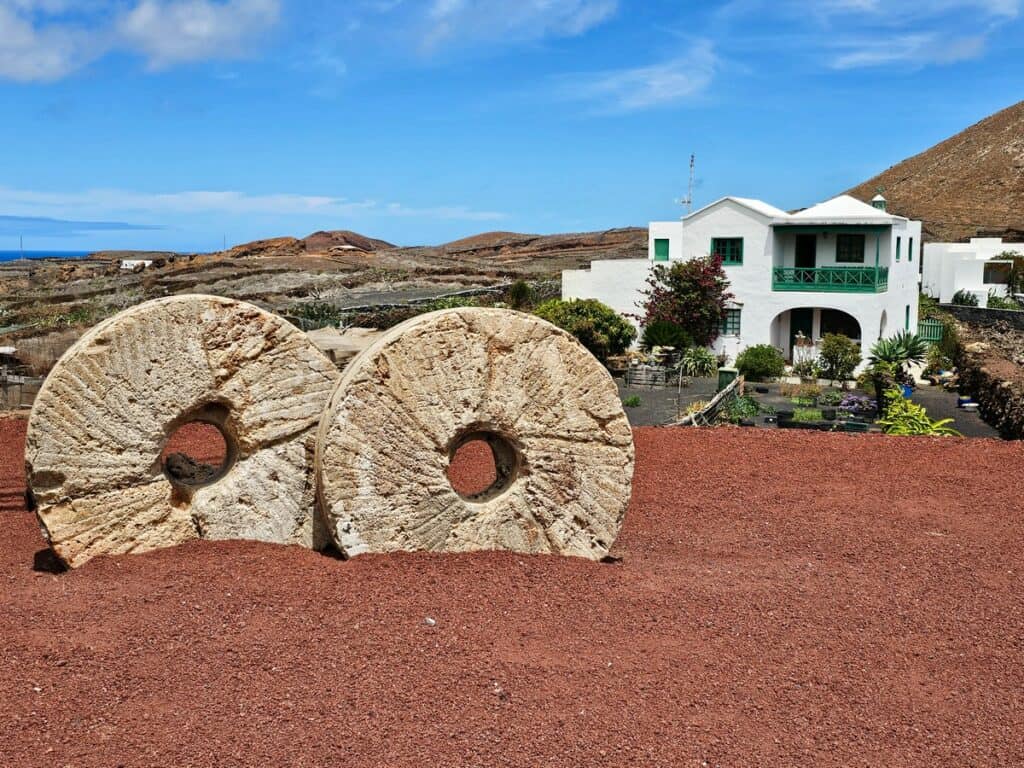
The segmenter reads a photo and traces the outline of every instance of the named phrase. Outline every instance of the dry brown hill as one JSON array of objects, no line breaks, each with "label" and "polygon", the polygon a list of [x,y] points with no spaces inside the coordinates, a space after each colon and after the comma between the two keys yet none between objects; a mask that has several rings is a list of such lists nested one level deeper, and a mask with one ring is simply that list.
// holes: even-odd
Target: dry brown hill
[{"label": "dry brown hill", "polygon": [[1024,100],[987,118],[935,146],[896,165],[849,191],[855,197],[868,201],[882,188],[889,203],[890,211],[922,221],[926,239],[944,241],[964,240],[982,234],[1024,241]]},{"label": "dry brown hill", "polygon": [[347,250],[352,249],[368,252],[394,248],[394,245],[383,240],[372,238],[347,230],[338,230],[334,231],[319,231],[312,234],[303,239],[305,250],[310,253],[325,253],[335,249]]}]

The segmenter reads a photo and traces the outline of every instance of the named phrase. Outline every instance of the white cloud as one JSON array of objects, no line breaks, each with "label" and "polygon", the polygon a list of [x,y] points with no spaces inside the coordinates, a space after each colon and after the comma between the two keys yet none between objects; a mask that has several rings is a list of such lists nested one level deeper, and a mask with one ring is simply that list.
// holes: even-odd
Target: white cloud
[{"label": "white cloud", "polygon": [[[618,7],[618,0],[431,0],[417,25],[421,30],[423,48],[434,49],[442,45],[462,45],[491,41],[510,42],[542,39],[548,37],[568,37],[577,36],[602,23],[614,15]],[[408,8],[397,9],[403,14],[409,14]]]},{"label": "white cloud", "polygon": [[682,103],[701,95],[710,86],[718,66],[718,59],[709,41],[698,41],[686,55],[653,65],[567,76],[561,79],[558,94],[565,99],[591,102],[599,112],[627,112]]},{"label": "white cloud", "polygon": [[167,214],[293,215],[313,214],[346,217],[425,217],[456,220],[477,221],[499,220],[507,217],[504,213],[475,210],[463,205],[412,207],[399,203],[368,200],[356,201],[341,197],[284,193],[255,195],[237,191],[200,190],[160,193],[115,189],[96,189],[77,192],[45,192],[0,187],[0,209],[16,215],[38,215],[42,213],[63,218],[77,216],[124,216],[128,214],[145,213],[152,217]]},{"label": "white cloud", "polygon": [[[9,4],[0,4],[0,77],[20,82],[57,80],[67,75],[101,52],[89,36],[82,31],[69,25],[51,25],[38,28]],[[17,3],[18,8],[28,4]]]},{"label": "white cloud", "polygon": [[152,68],[162,68],[178,62],[243,55],[247,45],[276,24],[280,15],[280,0],[136,0],[130,5],[118,0],[0,0],[0,78],[24,82],[57,80],[114,50],[129,50],[141,54]]},{"label": "white cloud", "polygon": [[987,38],[983,35],[953,38],[943,38],[933,34],[916,34],[841,43],[840,47],[847,49],[832,60],[831,66],[839,70],[880,66],[896,63],[903,63],[915,66],[924,66],[930,64],[948,64],[976,58],[984,52]]},{"label": "white cloud", "polygon": [[119,19],[116,29],[126,46],[136,50],[146,57],[151,68],[161,68],[179,62],[239,55],[243,52],[245,44],[267,31],[279,20],[280,0],[230,0],[220,3],[209,0],[173,0],[169,2],[157,0],[142,0],[133,9]]}]

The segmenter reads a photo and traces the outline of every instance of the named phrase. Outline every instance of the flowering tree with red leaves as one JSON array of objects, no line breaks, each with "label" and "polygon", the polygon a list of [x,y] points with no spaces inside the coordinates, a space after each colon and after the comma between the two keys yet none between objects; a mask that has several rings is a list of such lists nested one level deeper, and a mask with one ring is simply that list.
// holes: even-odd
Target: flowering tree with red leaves
[{"label": "flowering tree with red leaves", "polygon": [[729,283],[722,265],[722,259],[713,255],[696,259],[675,261],[671,265],[655,264],[647,281],[647,287],[643,292],[646,298],[640,306],[644,313],[639,318],[644,326],[659,320],[671,322],[686,330],[698,345],[710,346],[718,337],[727,302],[734,297],[728,290]]}]

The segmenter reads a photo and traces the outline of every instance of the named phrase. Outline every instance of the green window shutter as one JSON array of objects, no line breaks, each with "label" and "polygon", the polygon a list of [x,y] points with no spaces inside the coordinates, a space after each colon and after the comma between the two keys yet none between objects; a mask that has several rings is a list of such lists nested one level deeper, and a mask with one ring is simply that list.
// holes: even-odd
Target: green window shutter
[{"label": "green window shutter", "polygon": [[710,252],[714,256],[720,257],[725,265],[742,265],[743,261],[743,238],[713,238],[711,244]]},{"label": "green window shutter", "polygon": [[908,261],[913,263],[914,245],[914,239],[910,237],[908,247]]},{"label": "green window shutter", "polygon": [[907,305],[905,311],[905,329],[909,331],[910,327],[911,306]]},{"label": "green window shutter", "polygon": [[895,259],[897,263],[900,262],[901,256],[901,237],[897,235],[896,244],[896,250]]},{"label": "green window shutter", "polygon": [[726,309],[723,316],[719,329],[721,335],[732,335],[739,336],[741,329],[741,309]]},{"label": "green window shutter", "polygon": [[655,245],[654,261],[669,261],[669,239],[655,239],[654,243]]}]

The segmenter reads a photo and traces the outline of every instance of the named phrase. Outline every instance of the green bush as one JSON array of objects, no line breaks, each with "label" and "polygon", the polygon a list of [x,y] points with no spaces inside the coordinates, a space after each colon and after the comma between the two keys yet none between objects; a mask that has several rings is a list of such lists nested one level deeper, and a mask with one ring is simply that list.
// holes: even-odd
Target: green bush
[{"label": "green bush", "polygon": [[506,292],[506,301],[511,308],[519,310],[529,308],[534,303],[534,292],[530,285],[524,280],[518,280],[509,286]]},{"label": "green bush", "polygon": [[780,351],[767,343],[746,348],[737,357],[736,366],[740,374],[750,381],[760,381],[781,376],[785,369],[785,361]]},{"label": "green bush", "polygon": [[960,289],[953,295],[951,303],[958,306],[977,307],[979,303],[977,296],[971,292]]},{"label": "green bush", "polygon": [[736,424],[745,419],[754,419],[764,410],[757,400],[749,396],[744,395],[733,398],[724,403],[719,411],[718,418],[721,421]]},{"label": "green bush", "polygon": [[924,293],[919,293],[919,317],[922,319],[935,319],[940,313],[939,304],[938,300]]},{"label": "green bush", "polygon": [[639,395],[632,395],[623,399],[622,402],[624,407],[631,408],[639,407],[642,401]]},{"label": "green bush", "polygon": [[933,420],[928,416],[925,408],[905,398],[899,389],[888,389],[885,394],[886,407],[884,417],[877,422],[886,434],[903,435],[960,436],[959,432],[948,425],[952,423],[952,419]]},{"label": "green bush", "polygon": [[675,323],[665,320],[655,320],[644,327],[641,339],[641,346],[649,350],[655,347],[672,347],[676,349],[684,349],[693,345],[693,339],[687,331]]},{"label": "green bush", "polygon": [[1016,310],[1022,310],[1021,304],[1016,299],[996,293],[995,289],[990,289],[987,301],[987,307],[991,309]]},{"label": "green bush", "polygon": [[479,306],[479,301],[476,297],[468,296],[451,296],[438,298],[419,304],[415,305],[417,310],[423,313],[446,309]]},{"label": "green bush", "polygon": [[636,338],[636,331],[634,326],[608,306],[594,299],[567,300],[554,299],[544,302],[534,309],[534,314],[574,335],[591,353],[604,363],[609,356],[620,354],[626,350]]},{"label": "green bush", "polygon": [[717,371],[717,358],[711,350],[703,347],[690,347],[683,355],[680,361],[680,370],[684,375],[694,377],[707,377],[714,376]]},{"label": "green bush", "polygon": [[861,361],[861,355],[860,346],[844,335],[838,334],[826,333],[820,345],[819,360],[822,372],[825,378],[840,381],[849,379]]}]

